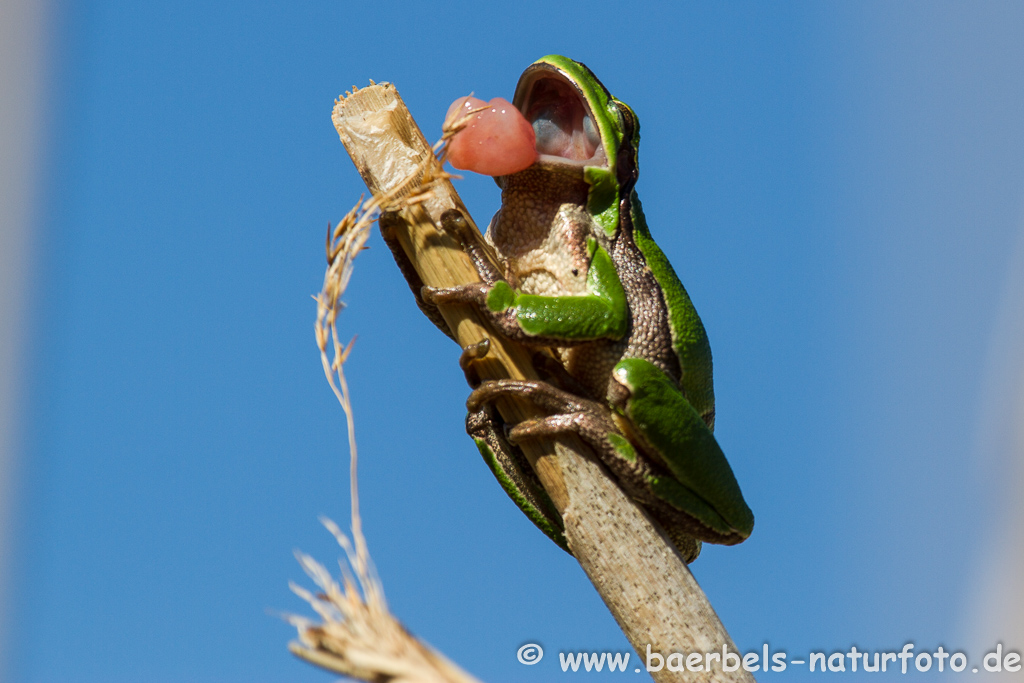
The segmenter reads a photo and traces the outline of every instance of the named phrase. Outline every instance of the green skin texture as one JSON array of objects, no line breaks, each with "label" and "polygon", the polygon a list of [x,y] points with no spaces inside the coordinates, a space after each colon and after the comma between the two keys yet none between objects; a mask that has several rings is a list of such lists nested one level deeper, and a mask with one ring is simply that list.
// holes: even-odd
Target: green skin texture
[{"label": "green skin texture", "polygon": [[[690,299],[663,252],[650,236],[637,196],[630,189],[633,238],[657,282],[668,309],[673,348],[684,371],[679,383],[644,358],[626,358],[615,364],[614,378],[630,392],[624,403],[611,406],[621,420],[627,420],[630,440],[613,432],[607,436],[619,455],[629,461],[636,461],[635,445],[664,466],[672,476],[648,476],[647,485],[656,496],[694,519],[712,533],[706,541],[725,536],[731,544],[749,537],[754,520],[727,461],[712,432],[714,409],[711,354],[705,330]],[[487,296],[487,307],[494,312],[512,310],[527,335],[570,341],[623,338],[629,326],[629,314],[623,287],[609,254],[592,239],[587,244],[591,256],[585,296],[539,296],[518,292],[504,282],[497,283]],[[549,56],[537,61],[553,65],[578,86],[590,108],[608,159],[607,167],[585,167],[584,177],[590,186],[587,207],[598,226],[613,238],[620,229],[620,191],[615,167],[624,133],[618,109],[629,107],[613,97],[586,67],[563,56]],[[541,512],[524,503],[525,499],[507,480],[497,476],[511,497],[536,524],[564,548],[564,539]],[[498,476],[493,455],[486,443],[476,440],[485,458]],[[634,155],[639,143],[638,124],[631,145]]]}]

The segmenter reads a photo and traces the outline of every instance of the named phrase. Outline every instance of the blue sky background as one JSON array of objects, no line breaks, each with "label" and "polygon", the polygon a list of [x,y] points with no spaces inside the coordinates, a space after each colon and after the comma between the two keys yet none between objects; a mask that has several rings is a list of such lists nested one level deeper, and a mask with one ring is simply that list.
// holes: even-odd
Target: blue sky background
[{"label": "blue sky background", "polygon": [[[291,553],[298,547],[330,564],[340,552],[316,520],[320,513],[348,522],[348,483],[342,414],[323,378],[313,338],[314,302],[323,278],[325,225],[340,218],[364,190],[331,125],[333,98],[368,79],[393,81],[429,138],[437,138],[446,108],[457,96],[510,97],[519,73],[534,59],[555,51],[585,62],[642,120],[640,195],[653,233],[674,264],[705,320],[715,357],[718,435],[758,519],[755,534],[738,548],[707,547],[692,569],[740,648],[786,650],[792,659],[811,650],[965,647],[980,533],[993,525],[999,469],[977,455],[988,355],[1020,229],[1024,175],[1024,8],[992,3],[729,4],[477,3],[157,3],[68,1],[54,6],[45,188],[32,291],[29,419],[21,479],[10,681],[332,681],[286,653],[292,630],[272,612],[304,610],[286,584],[303,576]],[[378,236],[358,262],[341,328],[360,337],[346,369],[356,407],[365,530],[394,612],[416,633],[486,682],[562,680],[555,652],[629,648],[578,565],[537,531],[501,492],[463,432],[465,385],[456,364],[458,349],[421,316]],[[485,224],[500,200],[492,180],[474,176],[457,185],[479,224]],[[529,670],[516,663],[515,650],[525,642],[541,642],[550,657]],[[758,678],[805,679],[793,670]]]}]

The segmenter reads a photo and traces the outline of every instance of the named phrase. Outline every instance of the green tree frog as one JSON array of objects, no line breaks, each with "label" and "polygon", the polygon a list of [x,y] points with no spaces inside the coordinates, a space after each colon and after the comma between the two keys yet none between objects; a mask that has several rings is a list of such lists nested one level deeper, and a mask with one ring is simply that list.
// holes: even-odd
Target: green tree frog
[{"label": "green tree frog", "polygon": [[[712,432],[715,418],[710,347],[702,322],[674,270],[649,233],[634,187],[638,173],[639,122],[632,109],[612,96],[586,65],[552,54],[529,66],[519,80],[512,103],[533,127],[537,157],[525,169],[495,178],[502,191],[502,204],[484,236],[502,264],[499,273],[465,232],[471,228],[456,210],[443,216],[444,229],[461,238],[481,277],[482,282],[449,289],[424,288],[392,239],[388,240],[422,308],[443,331],[450,334],[435,308],[439,303],[478,306],[499,333],[533,347],[548,347],[558,361],[547,364],[551,382],[506,380],[479,383],[469,397],[467,428],[501,485],[521,509],[559,545],[565,546],[561,520],[516,444],[522,440],[573,432],[588,443],[624,489],[660,523],[688,563],[697,557],[701,542],[736,544],[750,536],[754,521],[733,473]],[[513,394],[537,404],[548,417],[505,426],[492,406],[495,397]],[[465,349],[462,362],[469,378],[473,357],[486,352],[486,347]],[[380,222],[386,240],[391,233],[387,215]]]}]

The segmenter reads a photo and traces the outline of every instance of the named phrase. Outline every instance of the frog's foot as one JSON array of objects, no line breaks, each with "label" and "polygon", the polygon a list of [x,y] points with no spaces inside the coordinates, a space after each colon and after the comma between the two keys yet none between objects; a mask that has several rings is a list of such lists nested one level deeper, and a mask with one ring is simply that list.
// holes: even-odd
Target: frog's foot
[{"label": "frog's foot", "polygon": [[508,437],[512,443],[519,443],[524,440],[531,439],[556,437],[568,433],[574,433],[599,452],[603,461],[614,453],[606,443],[608,434],[615,430],[612,421],[599,413],[583,412],[553,414],[547,417],[525,420],[508,430]]},{"label": "frog's foot", "polygon": [[650,476],[658,473],[650,460],[638,454],[636,450],[617,429],[610,411],[601,403],[580,397],[557,388],[545,382],[526,380],[496,380],[482,383],[468,398],[467,407],[472,412],[504,395],[511,395],[527,400],[549,414],[545,417],[525,420],[508,429],[508,439],[515,444],[526,439],[548,438],[574,433],[589,445],[622,483],[625,490],[634,498],[644,503],[655,500],[646,484]]},{"label": "frog's foot", "polygon": [[472,392],[467,400],[467,406],[471,412],[487,403],[491,403],[500,396],[513,395],[530,401],[543,410],[552,413],[590,413],[607,415],[608,411],[599,403],[558,388],[546,382],[534,380],[519,380],[505,379],[484,382]]},{"label": "frog's foot", "polygon": [[509,439],[514,443],[524,439],[553,437],[568,433],[575,433],[596,450],[603,461],[620,460],[615,454],[614,446],[608,437],[612,434],[625,441],[617,431],[609,410],[601,403],[580,397],[542,381],[505,379],[484,382],[472,392],[467,400],[467,407],[472,412],[502,396],[512,395],[529,401],[545,412],[550,414],[546,417],[526,420],[511,427],[508,432]]},{"label": "frog's foot", "polygon": [[626,441],[618,432],[610,412],[603,404],[568,392],[541,381],[508,379],[484,382],[470,394],[466,404],[470,411],[476,410],[501,396],[512,395],[529,401],[548,414],[548,417],[526,420],[511,427],[508,434],[511,441],[515,443],[524,439],[553,437],[568,433],[574,433],[587,442],[612,469],[616,476],[633,474],[624,470],[620,474],[618,466],[622,458],[616,454],[615,443]]},{"label": "frog's foot", "polygon": [[463,250],[470,258],[481,279],[485,284],[493,286],[497,282],[504,279],[501,273],[497,270],[484,245],[480,234],[471,226],[462,213],[456,209],[449,209],[441,215],[441,229],[446,233],[458,241]]},{"label": "frog's foot", "polygon": [[469,345],[463,348],[462,352],[459,359],[459,364],[470,387],[475,388],[480,385],[481,381],[479,374],[474,366],[474,362],[486,356],[490,349],[490,340],[486,338],[477,343]]}]

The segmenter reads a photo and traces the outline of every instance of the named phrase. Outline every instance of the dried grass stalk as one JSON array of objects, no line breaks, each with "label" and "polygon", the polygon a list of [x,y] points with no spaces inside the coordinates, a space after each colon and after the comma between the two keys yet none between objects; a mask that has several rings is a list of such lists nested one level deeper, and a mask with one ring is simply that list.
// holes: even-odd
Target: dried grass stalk
[{"label": "dried grass stalk", "polygon": [[[307,555],[297,553],[297,557],[308,575],[320,589],[320,593],[314,594],[295,584],[290,585],[293,591],[308,602],[323,620],[318,624],[304,618],[293,616],[288,619],[299,631],[299,641],[291,644],[289,649],[296,655],[315,665],[353,678],[376,683],[480,683],[443,656],[411,635],[388,610],[380,581],[370,570],[368,555],[360,558],[347,537],[332,521],[323,519],[324,523],[345,550],[356,579],[342,563],[343,585],[339,585],[325,568]],[[358,545],[363,538],[353,530],[353,536]]]},{"label": "dried grass stalk", "polygon": [[382,585],[375,571],[361,527],[357,480],[358,455],[352,406],[343,366],[352,348],[352,341],[345,347],[340,342],[337,329],[338,315],[344,307],[342,298],[351,277],[355,257],[362,250],[381,202],[397,200],[395,194],[386,194],[357,204],[334,230],[328,227],[327,248],[328,266],[322,291],[316,298],[318,311],[315,332],[325,375],[345,413],[350,457],[351,519],[352,541],[333,521],[320,519],[345,552],[347,563],[340,563],[341,583],[334,579],[329,571],[308,555],[295,553],[300,564],[320,590],[315,594],[293,583],[290,589],[310,604],[321,620],[320,624],[302,616],[289,616],[288,620],[298,630],[298,641],[290,644],[289,649],[295,655],[320,667],[357,679],[379,683],[478,683],[475,679],[409,633],[388,609]]}]

